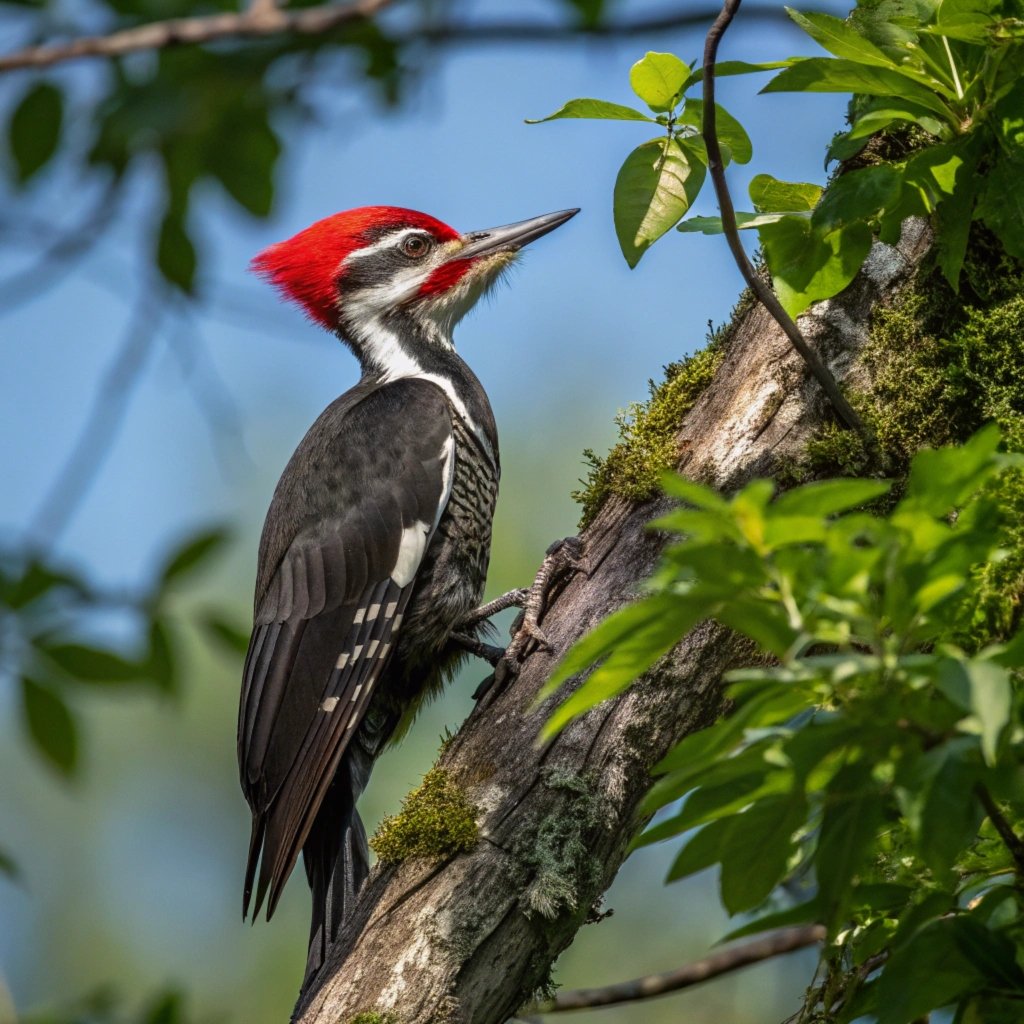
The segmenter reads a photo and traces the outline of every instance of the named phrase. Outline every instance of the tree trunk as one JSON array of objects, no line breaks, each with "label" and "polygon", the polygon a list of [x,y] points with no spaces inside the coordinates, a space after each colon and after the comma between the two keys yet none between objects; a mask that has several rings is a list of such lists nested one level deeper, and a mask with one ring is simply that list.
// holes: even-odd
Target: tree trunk
[{"label": "tree trunk", "polygon": [[[547,981],[553,960],[567,947],[614,877],[640,824],[638,805],[648,786],[650,769],[679,738],[712,722],[722,709],[720,681],[725,671],[750,662],[752,645],[713,623],[702,624],[648,673],[643,682],[577,720],[543,749],[535,745],[539,729],[553,703],[532,711],[532,703],[561,653],[606,615],[628,601],[656,563],[666,538],[645,530],[645,523],[665,509],[664,498],[637,507],[613,498],[582,536],[583,568],[553,597],[542,622],[554,652],[532,651],[512,685],[476,707],[440,760],[478,809],[481,839],[471,851],[440,863],[411,858],[397,867],[377,866],[366,885],[355,913],[329,954],[322,984],[295,1009],[300,1024],[348,1024],[355,1018],[399,1024],[503,1024]],[[760,305],[741,314],[715,379],[679,427],[679,469],[688,476],[730,492],[755,476],[771,476],[785,460],[796,459],[831,411],[782,332]],[[875,305],[889,302],[917,268],[932,239],[924,222],[908,221],[898,247],[876,244],[856,281],[837,298],[818,304],[799,321],[805,336],[848,390],[864,374],[858,363]]]}]

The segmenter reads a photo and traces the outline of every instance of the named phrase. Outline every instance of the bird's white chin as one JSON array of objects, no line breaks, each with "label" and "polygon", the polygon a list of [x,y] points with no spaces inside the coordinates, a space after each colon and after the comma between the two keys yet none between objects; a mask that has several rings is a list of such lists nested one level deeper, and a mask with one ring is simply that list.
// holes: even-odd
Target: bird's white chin
[{"label": "bird's white chin", "polygon": [[417,317],[429,321],[439,339],[451,346],[453,332],[456,325],[482,297],[494,288],[517,259],[518,252],[502,251],[481,259],[455,284],[443,292],[416,300],[414,306]]}]

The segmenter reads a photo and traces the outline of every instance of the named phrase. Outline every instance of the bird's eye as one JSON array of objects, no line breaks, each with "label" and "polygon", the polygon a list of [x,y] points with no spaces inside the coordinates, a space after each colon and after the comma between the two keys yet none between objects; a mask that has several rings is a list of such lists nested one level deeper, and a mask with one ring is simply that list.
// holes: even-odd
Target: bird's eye
[{"label": "bird's eye", "polygon": [[420,258],[427,254],[430,247],[429,241],[424,237],[420,235],[411,235],[404,238],[400,244],[401,251],[407,256],[411,258]]}]

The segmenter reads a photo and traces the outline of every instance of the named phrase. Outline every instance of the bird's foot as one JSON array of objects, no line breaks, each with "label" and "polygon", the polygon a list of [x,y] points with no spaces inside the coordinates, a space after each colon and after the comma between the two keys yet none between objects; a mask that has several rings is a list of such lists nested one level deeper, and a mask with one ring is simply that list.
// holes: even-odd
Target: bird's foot
[{"label": "bird's foot", "polygon": [[[496,670],[481,683],[472,696],[478,700],[494,689],[499,692],[517,676],[522,663],[531,651],[537,648],[551,650],[552,646],[540,625],[554,592],[577,572],[586,571],[581,567],[582,543],[577,536],[555,542],[550,546],[530,588],[517,592],[522,595],[520,601],[509,601],[501,607],[517,605],[523,609],[510,630],[511,641],[498,660],[492,662]],[[510,596],[505,594],[501,601]]]}]

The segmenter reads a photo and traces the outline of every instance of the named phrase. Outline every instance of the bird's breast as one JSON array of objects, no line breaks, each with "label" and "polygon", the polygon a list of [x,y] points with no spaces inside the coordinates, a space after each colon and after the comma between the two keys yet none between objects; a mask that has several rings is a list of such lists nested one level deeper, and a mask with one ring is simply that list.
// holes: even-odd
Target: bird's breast
[{"label": "bird's breast", "polygon": [[401,647],[414,648],[421,654],[444,646],[454,627],[480,602],[484,589],[490,553],[492,526],[498,490],[498,471],[461,418],[453,417],[455,443],[454,466],[450,496],[425,554],[418,581],[406,616]]}]

